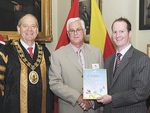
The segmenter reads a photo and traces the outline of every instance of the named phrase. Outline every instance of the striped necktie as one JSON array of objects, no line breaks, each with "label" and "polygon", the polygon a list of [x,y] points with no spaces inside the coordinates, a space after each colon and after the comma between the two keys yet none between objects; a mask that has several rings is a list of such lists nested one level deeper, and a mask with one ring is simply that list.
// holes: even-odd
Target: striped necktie
[{"label": "striped necktie", "polygon": [[83,68],[85,64],[84,60],[84,57],[81,49],[80,49],[76,52],[77,54],[79,63]]},{"label": "striped necktie", "polygon": [[116,71],[119,66],[120,62],[121,64],[121,59],[119,58],[123,55],[121,53],[117,53],[115,66],[113,74],[114,77]]}]

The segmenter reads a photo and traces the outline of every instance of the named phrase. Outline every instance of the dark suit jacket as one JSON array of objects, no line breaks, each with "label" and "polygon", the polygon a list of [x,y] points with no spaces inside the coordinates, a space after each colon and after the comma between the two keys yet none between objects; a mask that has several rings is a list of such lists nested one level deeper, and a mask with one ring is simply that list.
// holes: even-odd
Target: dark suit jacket
[{"label": "dark suit jacket", "polygon": [[148,57],[148,56],[137,50],[131,46],[124,56],[118,69],[116,72],[115,76],[113,78],[113,67],[115,59],[115,54],[110,57],[110,58],[106,60],[105,65],[106,70],[107,68],[108,80],[108,92],[112,97],[112,101],[111,103],[104,106],[104,113],[146,113],[147,111],[146,104],[146,100],[150,94],[150,60]]}]

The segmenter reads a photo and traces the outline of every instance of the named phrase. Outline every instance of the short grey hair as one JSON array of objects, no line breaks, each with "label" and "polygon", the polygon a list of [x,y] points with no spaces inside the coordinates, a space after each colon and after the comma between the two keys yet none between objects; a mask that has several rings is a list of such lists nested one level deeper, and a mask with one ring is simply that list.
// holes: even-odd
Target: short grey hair
[{"label": "short grey hair", "polygon": [[68,32],[69,30],[69,25],[74,22],[76,21],[80,21],[82,29],[85,30],[85,24],[83,20],[81,18],[77,17],[75,18],[71,18],[67,21],[66,28]]},{"label": "short grey hair", "polygon": [[22,23],[22,19],[27,16],[30,16],[34,18],[36,22],[37,27],[39,28],[38,20],[37,20],[36,16],[35,16],[32,14],[28,13],[24,15],[19,19],[18,24],[17,26],[20,27]]}]

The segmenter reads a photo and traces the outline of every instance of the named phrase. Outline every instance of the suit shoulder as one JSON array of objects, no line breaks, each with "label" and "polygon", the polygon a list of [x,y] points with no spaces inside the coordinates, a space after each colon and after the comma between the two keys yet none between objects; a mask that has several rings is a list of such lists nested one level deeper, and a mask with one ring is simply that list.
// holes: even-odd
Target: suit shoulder
[{"label": "suit shoulder", "polygon": [[149,58],[148,55],[143,52],[136,49],[135,49],[133,53],[136,55],[134,56],[145,57]]},{"label": "suit shoulder", "polygon": [[[138,61],[141,65],[143,63],[143,64],[150,63],[150,58],[148,57],[149,56],[144,53],[136,49],[134,49],[133,54],[131,58],[133,62],[137,62],[138,64]],[[144,63],[142,62],[146,62]]]},{"label": "suit shoulder", "polygon": [[67,47],[68,46],[63,46],[61,47],[55,51],[56,53],[64,51]]},{"label": "suit shoulder", "polygon": [[14,53],[14,44],[13,46],[12,42],[7,42],[9,43],[5,43],[7,44],[3,46],[2,51],[6,54],[10,53],[10,55],[13,51]]},{"label": "suit shoulder", "polygon": [[69,46],[63,46],[58,49],[52,52],[52,54],[57,55],[64,53],[66,50],[66,48]]},{"label": "suit shoulder", "polygon": [[111,62],[113,62],[115,57],[115,53],[113,53],[113,54],[106,58],[104,64],[107,65]]},{"label": "suit shoulder", "polygon": [[100,51],[100,48],[98,48],[92,45],[86,44],[85,43],[86,48],[92,51],[95,50],[96,51]]}]

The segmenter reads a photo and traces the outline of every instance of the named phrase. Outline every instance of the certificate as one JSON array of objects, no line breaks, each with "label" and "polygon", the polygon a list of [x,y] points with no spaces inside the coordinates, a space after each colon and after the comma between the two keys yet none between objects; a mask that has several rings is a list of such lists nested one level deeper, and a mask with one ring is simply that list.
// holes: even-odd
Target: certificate
[{"label": "certificate", "polygon": [[96,99],[96,98],[107,94],[107,78],[106,69],[83,69],[83,98],[86,99]]}]

